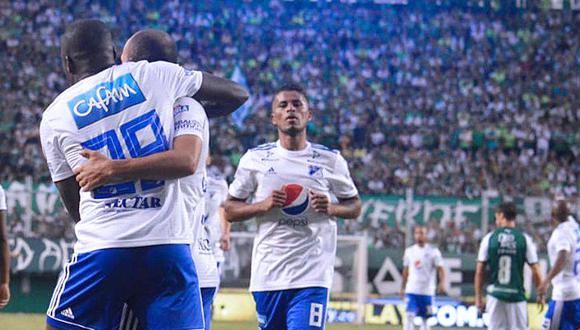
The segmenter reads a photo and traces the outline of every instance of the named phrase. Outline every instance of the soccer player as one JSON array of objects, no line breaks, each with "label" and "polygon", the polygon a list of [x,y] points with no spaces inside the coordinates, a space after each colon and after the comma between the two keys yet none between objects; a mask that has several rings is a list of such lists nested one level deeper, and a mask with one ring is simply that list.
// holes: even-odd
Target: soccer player
[{"label": "soccer player", "polygon": [[433,296],[435,296],[437,276],[439,277],[439,283],[437,288],[440,294],[445,293],[445,274],[442,256],[438,248],[427,244],[427,227],[421,225],[414,228],[414,238],[416,243],[405,250],[403,258],[403,278],[401,290],[401,295],[404,296],[406,303],[406,319],[403,326],[405,330],[414,329],[414,320],[416,316],[421,317],[421,329],[426,330],[431,329],[427,321],[432,315]]},{"label": "soccer player", "polygon": [[0,185],[0,257],[0,309],[4,308],[8,303],[10,299],[10,290],[9,286],[10,272],[10,253],[8,243],[8,237],[6,227],[6,222],[7,206],[5,192]]},{"label": "soccer player", "polygon": [[[207,221],[208,217],[205,210],[205,196],[208,185],[206,171],[206,163],[208,159],[209,143],[209,122],[202,106],[192,98],[182,97],[174,104],[174,136],[176,140],[178,136],[191,135],[201,140],[201,150],[195,154],[197,167],[194,174],[179,180],[181,190],[184,195],[187,216],[193,220],[195,237],[191,245],[192,253],[198,276],[203,305],[205,329],[210,329],[211,307],[219,280],[217,265],[208,236]],[[175,43],[168,34],[162,31],[148,29],[137,32],[127,41],[121,57],[123,62],[138,61],[164,61],[173,63],[177,62],[177,48]],[[111,160],[100,153],[90,152],[84,152],[90,160],[75,171],[82,188],[90,188],[110,183],[119,175],[115,163],[119,161]],[[167,176],[161,167],[157,179],[163,179]],[[134,173],[129,178],[135,180],[139,179],[138,173]],[[164,157],[167,153],[158,153],[155,157]],[[134,324],[135,320],[123,320],[128,324]],[[201,231],[197,231],[199,224],[203,226]],[[128,160],[129,167],[134,160]],[[149,157],[144,157],[142,161],[147,161]],[[91,184],[87,186],[90,180]]]},{"label": "soccer player", "polygon": [[[61,40],[61,54],[66,75],[72,86],[59,95],[44,113],[40,128],[41,141],[51,175],[71,216],[76,220],[75,232],[77,237],[74,254],[62,273],[47,311],[47,329],[118,328],[125,303],[133,310],[144,328],[172,328],[203,329],[203,323],[197,276],[189,247],[193,239],[192,224],[187,217],[185,202],[177,178],[195,173],[196,165],[195,155],[201,150],[201,140],[188,134],[173,139],[173,105],[180,97],[212,94],[212,86],[202,82],[205,74],[165,62],[143,62],[115,65],[115,51],[111,33],[102,22],[95,20],[79,20],[68,26]],[[112,158],[119,160],[118,182],[81,192],[73,171],[86,161],[80,153],[83,148],[106,153]],[[160,167],[166,171],[169,180],[161,181],[157,179]],[[246,96],[237,89],[224,97]],[[137,175],[143,180],[133,181],[131,175]],[[155,156],[165,150],[164,158]],[[130,157],[140,161],[127,162]]]},{"label": "soccer player", "polygon": [[351,219],[358,217],[361,211],[361,202],[356,188],[350,176],[346,161],[338,152],[307,141],[306,126],[312,117],[306,93],[300,86],[290,85],[283,87],[275,93],[272,105],[271,123],[277,128],[279,140],[249,150],[241,159],[233,182],[229,188],[229,196],[224,205],[227,220],[231,222],[241,221],[255,217],[258,227],[253,249],[250,289],[255,299],[260,329],[285,330],[321,329],[325,327],[327,304],[333,275],[337,236],[336,217]]},{"label": "soccer player", "polygon": [[[523,330],[528,328],[527,309],[523,278],[525,262],[530,265],[534,282],[537,288],[541,283],[541,277],[539,269],[536,248],[530,237],[516,228],[516,218],[517,212],[515,204],[511,202],[504,202],[498,206],[495,215],[496,230],[486,235],[482,240],[478,254],[475,278],[475,302],[481,311],[487,310],[489,317],[488,329],[495,330]],[[487,303],[484,307],[481,290],[484,278],[485,265],[489,265],[491,275],[489,280],[491,284],[487,287]],[[538,301],[543,309],[543,296],[538,294]]]},{"label": "soccer player", "polygon": [[552,267],[543,282],[538,291],[545,295],[551,282],[553,286],[552,296],[542,329],[549,330],[561,329],[566,330],[580,329],[580,226],[571,214],[566,201],[560,200],[552,211],[552,223],[555,228],[548,242],[548,253]]}]

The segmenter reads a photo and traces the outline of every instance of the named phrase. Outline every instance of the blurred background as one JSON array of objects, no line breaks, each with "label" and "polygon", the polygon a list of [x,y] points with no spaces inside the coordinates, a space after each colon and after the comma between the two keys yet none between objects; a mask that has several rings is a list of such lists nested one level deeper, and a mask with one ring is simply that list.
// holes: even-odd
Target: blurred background
[{"label": "blurred background", "polygon": [[[363,214],[357,221],[339,221],[339,234],[353,238],[340,239],[332,322],[364,321],[377,324],[396,324],[401,321],[400,301],[387,298],[398,294],[403,248],[412,242],[408,230],[413,223],[427,224],[430,241],[439,246],[447,261],[450,291],[435,320],[439,326],[481,327],[484,321],[471,308],[476,249],[482,236],[493,228],[493,208],[502,201],[515,200],[519,209],[518,224],[533,238],[541,254],[543,270],[547,269],[545,250],[551,230],[548,220],[553,198],[560,195],[570,200],[579,216],[580,98],[580,0],[465,0],[273,1],[54,1],[0,1],[0,54],[3,78],[0,84],[0,184],[5,188],[8,202],[8,230],[13,261],[12,302],[3,312],[45,312],[58,272],[71,254],[75,231],[50,180],[38,138],[38,127],[43,110],[66,85],[59,55],[59,38],[67,24],[78,18],[100,18],[111,27],[120,50],[131,33],[146,27],[166,30],[177,40],[181,65],[210,72],[245,83],[252,97],[233,117],[211,120],[211,150],[214,161],[209,171],[230,181],[241,156],[248,148],[277,139],[268,117],[273,91],[287,81],[299,82],[306,87],[315,118],[308,126],[309,139],[339,150],[347,160],[364,201]],[[222,293],[214,318],[235,318],[231,301],[236,294],[245,300],[249,273],[249,246],[254,225],[251,221],[234,227],[234,250],[228,255]]]}]

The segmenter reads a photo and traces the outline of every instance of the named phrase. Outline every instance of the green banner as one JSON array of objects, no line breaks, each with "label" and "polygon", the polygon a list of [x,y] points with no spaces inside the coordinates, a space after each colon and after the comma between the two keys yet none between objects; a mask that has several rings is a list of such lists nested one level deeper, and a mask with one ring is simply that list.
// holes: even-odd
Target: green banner
[{"label": "green banner", "polygon": [[11,269],[13,273],[41,274],[56,273],[60,271],[65,263],[69,260],[73,252],[73,246],[74,242],[63,240],[65,239],[57,240],[15,237],[9,239],[9,246],[11,253]]}]

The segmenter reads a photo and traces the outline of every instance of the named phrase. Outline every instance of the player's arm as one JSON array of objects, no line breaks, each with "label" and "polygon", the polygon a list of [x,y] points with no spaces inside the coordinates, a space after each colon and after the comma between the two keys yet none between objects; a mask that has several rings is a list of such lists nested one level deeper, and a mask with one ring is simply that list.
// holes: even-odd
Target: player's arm
[{"label": "player's arm", "polygon": [[75,179],[74,174],[62,150],[61,141],[57,132],[53,129],[48,120],[43,118],[40,125],[39,132],[42,149],[46,159],[48,168],[52,179],[59,192],[61,198],[66,210],[75,222],[80,221],[80,213],[79,209],[80,203],[80,187]]},{"label": "player's arm", "polygon": [[230,244],[231,236],[231,223],[226,220],[225,210],[224,207],[220,207],[219,209],[220,225],[221,232],[220,243],[220,248],[224,251],[229,251],[231,246]]},{"label": "player's arm", "polygon": [[350,198],[339,198],[337,203],[331,203],[327,195],[310,191],[312,203],[312,207],[316,212],[329,214],[328,215],[345,219],[356,219],[360,215],[362,208],[362,203],[358,195]]},{"label": "player's arm", "polygon": [[193,98],[203,103],[205,109],[209,118],[214,117],[228,115],[240,107],[249,97],[248,92],[239,84],[227,79],[216,76],[206,72],[202,72],[203,79],[200,88]]},{"label": "player's arm", "polygon": [[80,187],[74,176],[68,178],[54,183],[58,190],[62,201],[68,213],[74,221],[76,223],[80,221]]},{"label": "player's arm", "polygon": [[482,291],[482,287],[484,283],[484,274],[486,266],[488,259],[488,255],[489,241],[491,237],[491,234],[487,234],[482,240],[479,249],[477,259],[476,270],[474,280],[475,304],[482,313],[485,308],[483,301]]},{"label": "player's arm", "polygon": [[77,180],[84,191],[90,191],[105,184],[143,179],[154,180],[159,180],[174,179],[194,174],[197,168],[201,152],[202,144],[202,140],[197,136],[189,135],[175,137],[174,142],[173,149],[163,152],[150,155],[145,157],[117,160],[112,160],[97,151],[84,150],[80,153],[89,160],[74,170]]},{"label": "player's arm", "polygon": [[436,267],[437,271],[438,281],[438,293],[441,294],[445,294],[446,292],[445,283],[446,285],[446,274],[445,269],[442,265]]},{"label": "player's arm", "polygon": [[263,215],[275,207],[282,207],[286,200],[286,192],[279,190],[274,190],[268,198],[262,201],[254,203],[249,203],[244,199],[237,198],[230,195],[228,195],[228,199],[223,203],[225,218],[228,222],[238,222],[247,220],[257,216]]},{"label": "player's arm", "polygon": [[403,266],[402,275],[402,281],[400,290],[400,294],[401,298],[403,298],[405,293],[405,289],[407,284],[409,273],[409,267],[407,266]]},{"label": "player's arm", "polygon": [[541,284],[537,289],[538,295],[545,295],[546,294],[551,282],[564,268],[567,260],[570,256],[571,250],[564,249],[560,249],[558,252],[557,257],[552,267]]},{"label": "player's arm", "polygon": [[10,277],[10,253],[8,243],[8,236],[6,226],[6,210],[0,209],[0,248],[1,252],[0,261],[0,309],[6,306],[10,299],[9,281]]},{"label": "player's arm", "polygon": [[476,266],[476,270],[474,280],[475,301],[475,305],[482,311],[486,308],[485,307],[483,303],[482,291],[482,287],[484,282],[484,273],[486,265],[486,262],[478,261]]},{"label": "player's arm", "polygon": [[205,109],[209,117],[213,117],[227,115],[234,111],[248,99],[249,95],[245,89],[240,85],[232,81],[203,72],[194,70],[187,70],[180,66],[175,64],[160,61],[152,63],[148,66],[159,80],[161,85],[165,86],[169,93],[169,97],[176,100],[182,97],[192,97],[199,101],[210,102],[205,105],[212,109]]},{"label": "player's arm", "polygon": [[322,213],[326,213],[332,216],[347,219],[355,219],[359,217],[362,209],[362,204],[355,185],[351,178],[346,160],[339,154],[338,154],[332,171],[328,177],[328,181],[330,186],[330,190],[338,199],[338,203],[331,203],[327,195],[313,192],[311,190],[312,206],[316,212]]}]

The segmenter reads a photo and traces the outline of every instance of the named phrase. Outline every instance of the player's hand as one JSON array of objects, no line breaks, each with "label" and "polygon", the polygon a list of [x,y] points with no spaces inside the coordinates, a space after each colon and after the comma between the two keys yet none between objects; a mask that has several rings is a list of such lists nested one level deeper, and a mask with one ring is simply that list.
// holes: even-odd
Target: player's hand
[{"label": "player's hand", "polygon": [[231,248],[231,239],[229,234],[222,234],[219,241],[220,245],[220,249],[221,249],[224,251],[229,251]]},{"label": "player's hand", "polygon": [[262,210],[265,212],[277,207],[278,208],[283,207],[286,201],[287,195],[285,191],[279,190],[273,190],[271,194],[267,199],[262,202],[263,205]]},{"label": "player's hand", "polygon": [[544,309],[545,305],[545,295],[541,294],[537,294],[537,301],[536,301],[538,305],[539,309],[539,313],[542,313]]},{"label": "player's hand", "polygon": [[330,200],[327,195],[310,190],[309,193],[311,201],[311,207],[318,213],[329,214],[330,216],[330,211],[331,205]]},{"label": "player's hand", "polygon": [[4,308],[8,303],[10,299],[10,292],[9,285],[7,284],[0,284],[0,309]]},{"label": "player's hand", "polygon": [[113,174],[113,161],[108,158],[104,155],[96,151],[86,150],[82,150],[80,155],[88,159],[84,164],[76,168],[74,171],[76,179],[83,191],[91,191],[96,188],[111,182]]},{"label": "player's hand", "polygon": [[483,313],[485,312],[485,303],[484,303],[482,298],[480,297],[476,297],[475,304],[480,312]]}]

